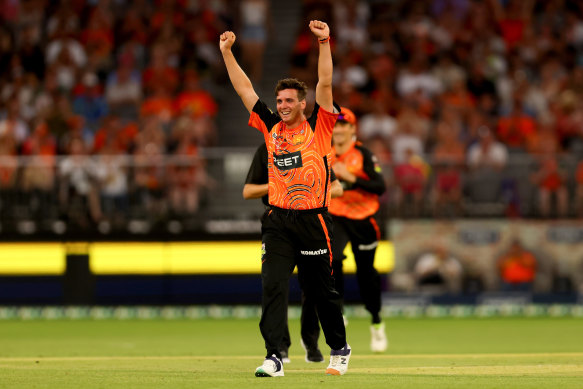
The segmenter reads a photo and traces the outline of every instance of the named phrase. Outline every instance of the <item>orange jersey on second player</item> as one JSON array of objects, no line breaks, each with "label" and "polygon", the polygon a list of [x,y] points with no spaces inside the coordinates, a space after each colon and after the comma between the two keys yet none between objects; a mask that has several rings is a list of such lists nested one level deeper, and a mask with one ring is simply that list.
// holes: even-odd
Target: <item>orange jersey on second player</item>
[{"label": "orange jersey on second player", "polygon": [[249,121],[249,125],[261,131],[264,136],[268,154],[269,188],[268,195],[270,204],[279,208],[301,210],[320,208],[329,206],[330,200],[330,174],[331,142],[332,130],[337,118],[338,114],[328,112],[316,104],[311,117],[303,122],[298,127],[291,129],[284,124],[278,114],[272,112],[260,99],[254,106]]},{"label": "orange jersey on second player", "polygon": [[[379,208],[378,194],[364,188],[355,184],[352,188],[345,189],[342,196],[331,200],[329,211],[332,215],[341,216],[353,219],[363,219],[376,213]],[[360,180],[368,181],[375,177],[370,177],[371,174],[379,175],[380,169],[376,163],[374,156],[358,142],[354,142],[352,146],[342,155],[335,155],[335,160],[344,163],[349,172],[355,175]],[[384,180],[382,186],[381,194],[384,191]],[[365,167],[368,163],[369,167]],[[366,170],[369,170],[368,175]]]}]

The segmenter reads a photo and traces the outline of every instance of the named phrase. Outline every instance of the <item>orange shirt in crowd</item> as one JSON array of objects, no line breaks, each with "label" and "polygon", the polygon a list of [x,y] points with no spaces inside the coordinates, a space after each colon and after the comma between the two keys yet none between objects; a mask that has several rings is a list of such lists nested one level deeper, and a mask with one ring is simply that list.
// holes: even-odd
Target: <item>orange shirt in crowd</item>
[{"label": "orange shirt in crowd", "polygon": [[510,147],[525,147],[529,138],[536,133],[536,126],[534,120],[526,115],[516,117],[518,116],[501,117],[498,122],[497,134],[500,141]]},{"label": "orange shirt in crowd", "polygon": [[509,254],[502,258],[500,264],[501,277],[505,282],[514,284],[530,282],[534,281],[536,270],[536,259],[531,253],[524,251],[525,252]]}]

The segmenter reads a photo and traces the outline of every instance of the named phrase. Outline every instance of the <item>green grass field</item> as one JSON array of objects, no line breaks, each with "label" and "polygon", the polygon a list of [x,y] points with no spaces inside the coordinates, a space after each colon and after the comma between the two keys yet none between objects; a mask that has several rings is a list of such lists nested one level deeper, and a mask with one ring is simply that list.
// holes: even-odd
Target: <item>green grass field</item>
[{"label": "green grass field", "polygon": [[[385,354],[375,355],[369,351],[369,323],[363,319],[351,319],[347,331],[353,352],[348,373],[342,377],[324,376],[325,364],[306,364],[299,342],[299,320],[290,321],[293,345],[290,350],[292,363],[285,365],[285,377],[271,378],[254,378],[253,371],[262,361],[264,350],[257,319],[122,321],[0,321],[0,388],[230,388],[234,389],[273,388],[275,384],[285,388],[465,388],[583,388],[583,320],[570,318],[518,318],[412,319],[400,318],[387,321],[390,348]],[[323,352],[330,352],[322,338],[321,343]]]}]

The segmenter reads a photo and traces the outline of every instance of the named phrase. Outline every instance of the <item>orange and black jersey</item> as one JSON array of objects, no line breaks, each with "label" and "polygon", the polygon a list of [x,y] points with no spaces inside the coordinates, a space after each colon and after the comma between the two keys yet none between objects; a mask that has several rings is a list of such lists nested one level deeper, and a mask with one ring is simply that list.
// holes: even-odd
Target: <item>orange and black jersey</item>
[{"label": "orange and black jersey", "polygon": [[[267,149],[265,143],[262,143],[257,149],[255,153],[246,178],[245,184],[254,184],[256,185],[267,184],[269,179],[268,176],[269,172],[268,167],[268,154]],[[330,182],[334,182],[337,178],[335,175],[333,169],[330,170],[331,176]],[[265,205],[269,205],[268,195],[262,196],[262,201]]]},{"label": "orange and black jersey", "polygon": [[357,177],[355,184],[350,184],[341,181],[344,188],[344,192],[342,196],[332,200],[328,211],[333,215],[346,217],[352,219],[363,219],[376,213],[379,208],[379,204],[378,197],[385,192],[386,188],[384,180],[381,174],[381,170],[374,155],[359,142],[354,142],[346,152],[341,155],[335,155],[335,160],[339,161],[344,163],[349,171]]},{"label": "orange and black jersey", "polygon": [[330,175],[331,143],[332,131],[338,115],[327,111],[316,104],[311,117],[303,122],[296,128],[290,129],[282,122],[280,116],[269,109],[264,102],[259,99],[253,108],[249,121],[249,125],[259,130],[263,133],[268,154],[267,163],[268,167],[269,185],[268,195],[270,204],[279,208],[301,210],[314,209],[328,207],[330,203]]}]

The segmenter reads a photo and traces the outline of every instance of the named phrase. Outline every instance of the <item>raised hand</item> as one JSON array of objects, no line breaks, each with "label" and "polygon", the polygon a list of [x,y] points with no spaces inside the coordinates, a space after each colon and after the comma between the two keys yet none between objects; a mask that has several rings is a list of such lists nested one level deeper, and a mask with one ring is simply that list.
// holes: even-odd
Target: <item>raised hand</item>
[{"label": "raised hand", "polygon": [[312,20],[309,24],[309,28],[318,39],[324,39],[329,37],[330,35],[330,30],[327,24],[327,23],[320,21],[316,20]]},{"label": "raised hand", "polygon": [[236,38],[236,35],[231,31],[226,31],[220,35],[220,41],[219,43],[220,51],[223,52],[230,49],[235,42]]}]

